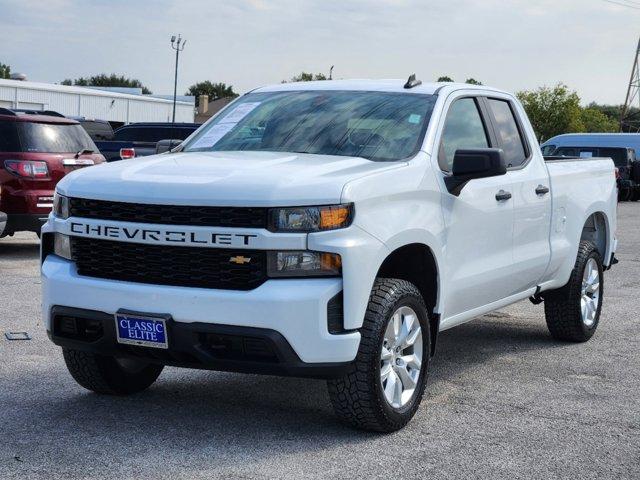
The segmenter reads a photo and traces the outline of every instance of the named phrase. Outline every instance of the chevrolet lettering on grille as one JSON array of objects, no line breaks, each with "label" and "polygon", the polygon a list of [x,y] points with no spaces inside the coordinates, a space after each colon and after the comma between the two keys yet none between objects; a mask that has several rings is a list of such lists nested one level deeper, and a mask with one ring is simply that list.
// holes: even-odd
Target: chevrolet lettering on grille
[{"label": "chevrolet lettering on grille", "polygon": [[165,230],[104,224],[87,224],[79,222],[70,222],[69,230],[72,235],[89,236],[89,237],[119,240],[137,241],[146,243],[181,244],[196,246],[200,245],[229,246],[247,246],[252,245],[252,240],[256,239],[259,235],[238,233],[226,233],[211,231],[185,231],[175,228]]}]

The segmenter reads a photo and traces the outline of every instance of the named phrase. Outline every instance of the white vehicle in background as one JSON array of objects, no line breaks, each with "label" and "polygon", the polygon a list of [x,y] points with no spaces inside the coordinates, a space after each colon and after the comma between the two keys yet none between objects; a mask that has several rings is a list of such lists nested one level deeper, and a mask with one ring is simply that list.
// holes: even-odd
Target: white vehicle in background
[{"label": "white vehicle in background", "polygon": [[72,173],[58,184],[54,210],[43,230],[42,264],[44,321],[52,341],[62,347],[67,366],[78,384],[101,394],[130,394],[151,386],[165,365],[222,370],[327,378],[330,397],[338,417],[357,427],[380,431],[398,430],[412,418],[420,403],[439,332],[526,298],[545,303],[546,322],[554,339],[583,343],[595,333],[603,301],[603,272],[616,261],[616,190],[613,161],[606,158],[544,160],[525,112],[513,95],[487,87],[455,84],[422,84],[411,77],[408,81],[332,81],[286,84],[259,88],[239,98],[187,139],[177,152],[100,166]]}]

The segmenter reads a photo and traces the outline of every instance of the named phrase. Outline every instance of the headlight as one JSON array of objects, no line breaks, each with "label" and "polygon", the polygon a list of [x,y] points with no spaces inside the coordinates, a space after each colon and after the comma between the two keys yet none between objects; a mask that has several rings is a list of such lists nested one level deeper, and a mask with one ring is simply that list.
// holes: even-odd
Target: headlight
[{"label": "headlight", "polygon": [[68,260],[72,260],[71,251],[70,237],[59,233],[56,233],[54,237],[54,254],[59,256]]},{"label": "headlight", "polygon": [[332,253],[309,251],[288,251],[278,252],[272,251],[268,253],[268,275],[271,277],[304,277],[327,276],[339,276],[341,273],[341,259],[340,255]]},{"label": "headlight", "polygon": [[61,195],[56,192],[54,195],[54,202],[53,211],[55,216],[62,219],[67,219],[69,216],[69,199],[66,197]]},{"label": "headlight", "polygon": [[347,227],[351,224],[354,214],[353,204],[338,205],[310,207],[273,208],[270,212],[269,230],[275,232],[314,232],[338,229]]}]

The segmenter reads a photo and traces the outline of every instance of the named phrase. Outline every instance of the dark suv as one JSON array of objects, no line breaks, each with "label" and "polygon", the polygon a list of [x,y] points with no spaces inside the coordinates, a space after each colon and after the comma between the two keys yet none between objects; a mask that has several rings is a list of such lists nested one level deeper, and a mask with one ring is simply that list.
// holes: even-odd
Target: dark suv
[{"label": "dark suv", "polygon": [[39,234],[41,226],[45,222],[53,204],[53,196],[56,184],[66,174],[76,169],[104,162],[104,157],[98,153],[95,145],[87,133],[77,121],[66,118],[54,112],[41,112],[34,114],[0,108],[0,211],[7,214],[6,226],[0,236],[10,235],[19,231],[32,231]]}]

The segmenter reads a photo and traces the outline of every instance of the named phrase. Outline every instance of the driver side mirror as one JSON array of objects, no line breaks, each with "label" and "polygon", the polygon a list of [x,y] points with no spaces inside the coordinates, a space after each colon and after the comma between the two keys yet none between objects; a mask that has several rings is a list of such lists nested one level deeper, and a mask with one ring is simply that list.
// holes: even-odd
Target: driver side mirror
[{"label": "driver side mirror", "polygon": [[452,168],[452,175],[445,177],[445,183],[449,192],[457,197],[464,187],[470,180],[498,176],[506,174],[507,170],[503,150],[494,148],[458,150],[455,153]]}]

